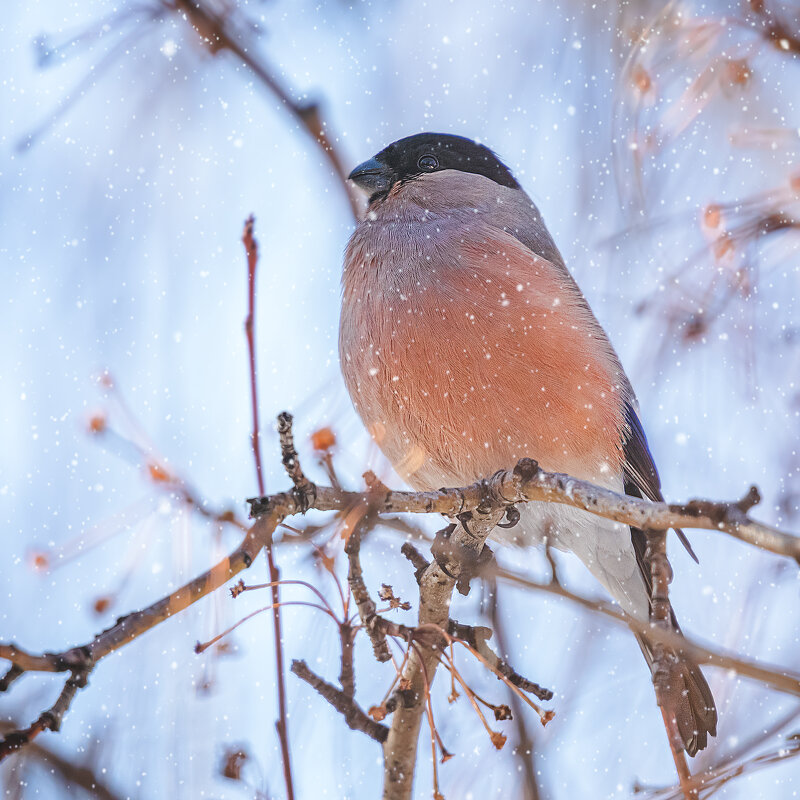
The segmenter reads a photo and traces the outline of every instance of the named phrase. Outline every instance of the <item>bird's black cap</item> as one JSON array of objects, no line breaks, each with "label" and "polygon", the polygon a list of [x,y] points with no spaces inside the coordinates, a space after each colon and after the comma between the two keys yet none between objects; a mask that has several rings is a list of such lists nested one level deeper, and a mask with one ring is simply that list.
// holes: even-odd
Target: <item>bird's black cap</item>
[{"label": "bird's black cap", "polygon": [[450,134],[422,133],[401,139],[389,145],[372,158],[355,168],[349,178],[370,193],[370,202],[386,195],[395,183],[412,180],[422,175],[443,170],[454,170],[482,175],[503,186],[518,189],[519,185],[509,170],[489,148],[465,137]]}]

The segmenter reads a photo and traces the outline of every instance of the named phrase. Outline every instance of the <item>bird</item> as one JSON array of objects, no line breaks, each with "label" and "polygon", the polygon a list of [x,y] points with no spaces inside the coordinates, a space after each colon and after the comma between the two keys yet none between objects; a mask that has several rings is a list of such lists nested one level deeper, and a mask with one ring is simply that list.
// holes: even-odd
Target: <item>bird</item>
[{"label": "bird", "polygon": [[[368,195],[368,209],[347,243],[343,261],[339,353],[345,385],[364,425],[401,478],[416,490],[466,485],[511,467],[522,457],[534,458],[542,469],[566,474],[624,494],[662,502],[661,482],[640,421],[636,397],[615,350],[567,267],[538,209],[508,168],[488,146],[454,134],[420,133],[393,142],[351,172],[348,179]],[[628,615],[644,623],[650,620],[653,592],[645,532],[560,503],[530,502],[520,512],[518,537],[524,545],[545,543],[575,554]],[[717,712],[711,691],[698,665],[680,651],[668,651],[676,669],[664,702],[688,754],[693,757],[716,734]],[[652,671],[654,647],[645,635],[637,636]],[[683,531],[677,533],[694,558]],[[671,610],[672,629],[681,631]]]}]

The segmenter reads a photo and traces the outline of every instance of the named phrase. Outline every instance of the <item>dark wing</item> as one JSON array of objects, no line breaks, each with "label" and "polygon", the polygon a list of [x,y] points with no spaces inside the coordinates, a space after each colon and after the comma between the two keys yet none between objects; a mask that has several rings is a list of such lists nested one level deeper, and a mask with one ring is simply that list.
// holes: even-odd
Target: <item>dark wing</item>
[{"label": "dark wing", "polygon": [[[626,437],[623,442],[624,462],[624,489],[626,494],[637,497],[641,497],[656,501],[664,501],[659,476],[649,449],[641,423],[636,412],[630,403],[626,402],[625,409]],[[676,528],[676,534],[692,558],[699,563],[698,559],[683,531]],[[631,530],[638,559],[641,542],[636,543],[637,536]],[[638,530],[640,540],[645,538]]]}]

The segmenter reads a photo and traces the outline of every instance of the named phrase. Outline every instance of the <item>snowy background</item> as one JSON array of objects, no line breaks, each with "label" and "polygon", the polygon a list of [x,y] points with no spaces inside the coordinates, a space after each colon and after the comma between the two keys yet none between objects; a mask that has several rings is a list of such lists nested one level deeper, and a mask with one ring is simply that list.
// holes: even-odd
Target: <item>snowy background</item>
[{"label": "snowy background", "polygon": [[[369,446],[340,380],[336,353],[341,255],[353,223],[346,196],[318,147],[270,93],[229,53],[211,54],[182,16],[149,4],[41,1],[9,4],[4,13],[0,81],[0,522],[0,637],[37,652],[85,642],[119,615],[152,602],[236,547],[238,532],[209,524],[151,481],[137,447],[189,481],[211,506],[245,512],[244,498],[255,494],[245,338],[246,268],[239,238],[244,217],[255,212],[261,250],[257,318],[259,382],[268,491],[286,487],[271,426],[277,411],[291,409],[306,469],[322,479],[307,440],[312,430],[330,424],[338,435],[337,465],[353,486],[364,468],[388,469]],[[667,498],[736,499],[756,482],[765,494],[758,518],[797,530],[800,375],[797,232],[720,246],[719,232],[776,201],[797,211],[800,64],[745,25],[745,4],[399,2],[323,3],[275,1],[232,5],[241,34],[297,100],[318,100],[337,149],[350,167],[401,136],[428,129],[476,137],[497,151],[540,207],[563,253],[633,379]],[[252,592],[234,602],[219,592],[99,664],[61,729],[38,740],[75,763],[90,763],[120,798],[165,798],[284,796],[277,739],[271,620],[259,616],[230,636],[231,652],[195,655],[192,647],[268,601]],[[669,786],[674,774],[647,670],[631,635],[552,597],[500,587],[509,652],[519,671],[555,691],[555,720],[545,729],[529,718],[540,798],[630,797],[635,785]],[[769,662],[796,666],[800,658],[796,568],[726,538],[694,531],[700,567],[673,545],[673,601],[684,629],[699,639]],[[298,797],[369,798],[379,795],[381,760],[377,745],[350,731],[320,697],[289,674],[290,728]],[[463,700],[451,709],[442,679],[436,695],[437,722],[453,758],[439,770],[447,798],[537,797],[523,788],[512,722],[505,751],[496,752]],[[709,669],[721,716],[719,738],[693,766],[716,762],[783,717],[786,725],[760,746],[773,751],[798,726],[798,701]],[[307,608],[285,609],[286,657],[302,658],[331,681],[339,674],[337,629]],[[413,579],[393,533],[380,530],[364,548],[368,585],[386,582],[410,599]],[[790,760],[723,786],[719,798],[797,798],[799,763]],[[26,725],[54,700],[60,685],[49,676],[27,676],[1,699],[0,719]],[[31,758],[0,766],[6,797],[63,797],[64,786]],[[392,675],[358,639],[358,696],[365,707],[379,701]],[[335,593],[300,546],[276,551],[285,578],[305,578]],[[241,782],[221,777],[223,752],[239,745],[250,753]],[[541,552],[504,552],[504,561],[541,578],[548,572]],[[600,591],[570,556],[560,559],[571,586],[591,597]],[[483,621],[479,592],[455,601],[454,616],[465,623]],[[426,744],[420,754],[416,796],[430,797],[430,763]],[[474,686],[501,698],[501,684],[465,664]],[[756,197],[754,203],[714,218],[715,207]],[[268,579],[262,560],[245,576],[250,583]],[[92,437],[89,421],[103,417],[111,431]]]}]

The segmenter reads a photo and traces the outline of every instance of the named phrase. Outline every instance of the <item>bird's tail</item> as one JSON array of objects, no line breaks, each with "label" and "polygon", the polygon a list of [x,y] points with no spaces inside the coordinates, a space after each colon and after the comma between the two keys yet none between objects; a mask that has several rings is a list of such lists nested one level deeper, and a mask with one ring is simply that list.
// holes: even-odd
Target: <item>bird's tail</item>
[{"label": "bird's tail", "polygon": [[[663,697],[659,699],[667,715],[675,719],[686,752],[692,757],[707,746],[709,734],[715,737],[717,724],[717,713],[713,696],[699,666],[687,656],[674,649],[666,649],[667,661],[671,666]],[[639,635],[637,639],[652,672],[654,667],[653,647],[646,637]],[[673,614],[673,626],[676,631],[681,632]]]}]

